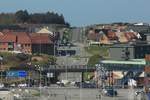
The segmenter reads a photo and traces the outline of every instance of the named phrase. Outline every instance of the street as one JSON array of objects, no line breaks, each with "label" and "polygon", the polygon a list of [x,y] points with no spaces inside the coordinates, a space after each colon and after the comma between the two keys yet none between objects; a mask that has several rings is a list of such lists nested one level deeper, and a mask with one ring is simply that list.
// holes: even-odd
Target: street
[{"label": "street", "polygon": [[[141,97],[139,96],[135,97],[135,91],[137,90],[127,89],[118,89],[117,88],[118,96],[114,97],[102,96],[100,97],[99,89],[82,89],[76,88],[64,87],[66,88],[62,87],[52,87],[48,88],[42,88],[40,92],[41,92],[41,95],[37,98],[35,99],[40,100],[142,100],[140,99]],[[30,96],[31,100],[33,99]],[[29,98],[28,100],[30,100]]]}]

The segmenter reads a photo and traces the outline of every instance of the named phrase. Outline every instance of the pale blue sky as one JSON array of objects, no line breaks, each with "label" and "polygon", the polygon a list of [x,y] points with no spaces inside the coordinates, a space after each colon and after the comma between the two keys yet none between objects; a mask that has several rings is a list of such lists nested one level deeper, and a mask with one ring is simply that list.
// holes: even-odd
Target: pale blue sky
[{"label": "pale blue sky", "polygon": [[73,26],[78,26],[94,24],[102,23],[121,22],[150,22],[150,0],[0,0],[0,12],[14,12],[20,9],[26,9],[30,12],[41,12],[54,11],[63,14],[67,22],[68,21]]}]

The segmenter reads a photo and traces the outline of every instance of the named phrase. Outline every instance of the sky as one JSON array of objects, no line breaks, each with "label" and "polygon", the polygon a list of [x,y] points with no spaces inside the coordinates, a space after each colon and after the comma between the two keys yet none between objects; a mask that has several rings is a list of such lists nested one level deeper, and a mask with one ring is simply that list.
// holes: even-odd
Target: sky
[{"label": "sky", "polygon": [[82,26],[94,24],[110,23],[117,22],[132,22],[130,23],[139,22],[145,22],[150,23],[150,0],[0,0],[0,12],[15,12],[20,9],[25,10],[25,9],[29,11],[28,12],[32,13],[37,12],[42,12],[53,11],[64,15],[66,21],[70,23],[72,27],[73,26]]}]

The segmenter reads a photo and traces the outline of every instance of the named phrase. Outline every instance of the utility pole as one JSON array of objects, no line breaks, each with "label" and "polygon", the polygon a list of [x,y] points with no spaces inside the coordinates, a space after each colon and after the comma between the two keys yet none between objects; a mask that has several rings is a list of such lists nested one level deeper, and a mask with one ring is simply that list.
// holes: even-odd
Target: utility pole
[{"label": "utility pole", "polygon": [[0,65],[1,77],[1,84],[2,82],[2,62],[3,58],[4,57],[0,56]]}]

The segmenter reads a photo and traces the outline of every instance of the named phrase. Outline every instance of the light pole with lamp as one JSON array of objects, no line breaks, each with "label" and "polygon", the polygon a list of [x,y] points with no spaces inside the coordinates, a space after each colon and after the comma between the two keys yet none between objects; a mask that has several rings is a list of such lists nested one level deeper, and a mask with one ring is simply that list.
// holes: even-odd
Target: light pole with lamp
[{"label": "light pole with lamp", "polygon": [[40,82],[39,82],[40,94],[41,97],[41,68],[40,65],[36,65],[34,66],[38,69],[39,73],[39,78],[40,76],[39,80]]},{"label": "light pole with lamp", "polygon": [[[106,69],[104,67],[103,68],[101,64],[96,64],[96,68],[98,75],[98,85],[99,85],[101,85],[102,89],[103,88],[105,84],[104,83],[105,78],[106,74]],[[100,84],[99,83],[99,79],[100,80]]]},{"label": "light pole with lamp", "polygon": [[1,84],[2,82],[2,64],[3,58],[4,57],[0,56],[0,65],[1,77]]}]

